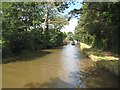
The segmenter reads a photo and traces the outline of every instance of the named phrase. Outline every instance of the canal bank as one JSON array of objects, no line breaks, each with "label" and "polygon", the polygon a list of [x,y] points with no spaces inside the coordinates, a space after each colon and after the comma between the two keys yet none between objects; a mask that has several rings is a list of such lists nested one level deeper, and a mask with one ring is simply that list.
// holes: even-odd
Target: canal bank
[{"label": "canal bank", "polygon": [[91,46],[88,45],[84,43],[80,43],[80,48],[84,53],[84,54],[88,57],[94,62],[98,69],[99,68],[103,70],[107,71],[114,75],[118,77],[120,77],[120,72],[119,74],[120,70],[120,62],[119,58],[116,57],[107,52],[102,51],[100,50],[92,49]]}]

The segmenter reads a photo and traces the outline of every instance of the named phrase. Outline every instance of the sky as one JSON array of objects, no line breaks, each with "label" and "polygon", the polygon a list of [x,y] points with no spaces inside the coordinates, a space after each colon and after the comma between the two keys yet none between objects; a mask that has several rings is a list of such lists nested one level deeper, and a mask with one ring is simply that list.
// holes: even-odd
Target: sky
[{"label": "sky", "polygon": [[74,18],[70,20],[68,25],[66,25],[60,30],[63,32],[73,32],[74,34],[75,27],[76,27],[78,23],[76,22],[79,21],[75,18]]},{"label": "sky", "polygon": [[[74,34],[75,27],[76,27],[78,23],[78,19],[76,18],[72,18],[67,25],[66,25],[60,30],[63,32],[73,32]],[[75,5],[70,5],[70,7],[64,11],[63,15],[65,15],[70,11],[74,9],[80,9],[82,5],[82,3],[81,5],[79,0],[79,3],[75,2]]]}]

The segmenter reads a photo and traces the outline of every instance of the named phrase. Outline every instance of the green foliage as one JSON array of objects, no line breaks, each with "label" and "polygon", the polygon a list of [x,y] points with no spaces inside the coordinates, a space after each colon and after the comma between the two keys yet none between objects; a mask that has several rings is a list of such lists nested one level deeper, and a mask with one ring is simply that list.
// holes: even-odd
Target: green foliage
[{"label": "green foliage", "polygon": [[70,41],[73,41],[74,40],[73,35],[75,35],[71,32],[69,32],[68,31],[67,36]]},{"label": "green foliage", "polygon": [[58,8],[60,8],[62,3],[57,3],[56,7],[54,3],[36,2],[5,2],[3,3],[2,4],[2,27],[3,31],[2,34],[3,38],[2,42],[4,42],[3,46],[2,44],[3,50],[3,54],[7,55],[12,52],[14,53],[18,53],[27,50],[34,51],[39,50],[45,48],[51,48],[55,46],[59,46],[63,44],[63,41],[65,37],[64,33],[60,32],[60,30],[67,22],[64,16],[60,16],[59,13]]},{"label": "green foliage", "polygon": [[7,42],[2,42],[2,53],[3,57],[2,55],[3,58],[7,56],[9,56],[13,54],[11,48],[10,50],[9,46]]},{"label": "green foliage", "polygon": [[[92,2],[85,2],[87,3],[83,3],[83,5],[81,9],[76,11],[79,11],[79,14],[81,14],[79,21],[79,23],[77,27],[76,28],[75,34],[79,36],[81,36],[80,37],[81,42],[84,42],[90,45],[91,43],[94,48],[104,49],[102,50],[108,50],[116,53],[120,53],[119,44],[120,32],[119,27],[120,29],[120,2],[107,2],[109,3],[101,2],[94,3]],[[76,13],[75,10],[74,13]],[[78,15],[78,12],[77,13]]]}]

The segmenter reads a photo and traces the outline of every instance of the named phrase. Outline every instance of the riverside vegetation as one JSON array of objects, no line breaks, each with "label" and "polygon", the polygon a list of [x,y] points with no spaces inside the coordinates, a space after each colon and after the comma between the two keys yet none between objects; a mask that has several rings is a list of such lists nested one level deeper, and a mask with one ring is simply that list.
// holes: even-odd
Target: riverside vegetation
[{"label": "riverside vegetation", "polygon": [[2,5],[2,42],[1,40],[3,53],[3,58],[11,55],[15,53],[19,53],[29,51],[35,51],[43,49],[50,48],[63,45],[63,41],[66,36],[66,33],[61,32],[60,30],[63,26],[67,24],[67,19],[65,19],[65,16],[60,15],[60,12],[64,10],[68,4],[60,2],[62,3],[57,2],[53,3],[39,2],[3,2]]},{"label": "riverside vegetation", "polygon": [[[85,52],[91,58],[97,61],[99,61],[98,66],[102,68],[102,69],[106,69],[116,75],[119,76],[119,64],[120,48],[119,50],[120,42],[120,29],[119,31],[120,25],[120,2],[84,2],[82,8],[78,9],[73,9],[75,10],[71,11],[71,14],[75,16],[81,15],[79,19],[79,22],[76,28],[75,32],[76,40],[79,40],[82,41],[80,42],[85,44],[80,44],[84,47],[84,53]],[[87,46],[92,46],[88,48],[85,47],[84,46],[87,44]]]}]

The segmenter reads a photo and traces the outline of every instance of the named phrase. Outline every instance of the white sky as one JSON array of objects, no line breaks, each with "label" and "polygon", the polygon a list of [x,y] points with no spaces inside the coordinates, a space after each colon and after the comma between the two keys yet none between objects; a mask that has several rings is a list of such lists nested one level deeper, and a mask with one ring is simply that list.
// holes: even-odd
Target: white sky
[{"label": "white sky", "polygon": [[[64,26],[61,30],[63,32],[73,32],[73,34],[76,26],[77,26],[78,22],[77,18],[72,18],[69,22],[69,24]],[[70,7],[64,11],[63,15],[69,14],[67,13],[74,9],[79,9],[83,6],[82,5],[80,2],[84,1],[82,0],[75,0],[78,1],[78,2],[79,3],[75,2],[75,5],[70,5]]]},{"label": "white sky", "polygon": [[79,21],[75,18],[72,18],[69,22],[69,24],[64,26],[61,30],[63,32],[73,32],[73,34],[76,26],[77,26],[78,22]]}]

